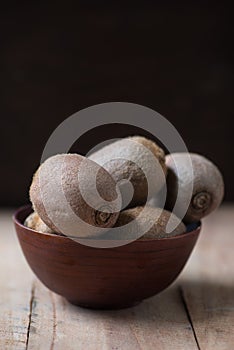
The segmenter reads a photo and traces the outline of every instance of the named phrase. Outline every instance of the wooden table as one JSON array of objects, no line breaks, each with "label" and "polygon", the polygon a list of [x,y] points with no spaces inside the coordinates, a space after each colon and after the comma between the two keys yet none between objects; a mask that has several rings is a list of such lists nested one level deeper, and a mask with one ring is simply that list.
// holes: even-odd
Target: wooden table
[{"label": "wooden table", "polygon": [[135,307],[118,311],[94,311],[73,306],[61,297],[51,292],[38,281],[29,268],[21,252],[12,224],[10,211],[1,211],[0,218],[1,231],[0,236],[0,350],[13,349],[80,349],[84,350],[95,349],[125,349],[130,350],[147,349],[171,349],[175,350],[184,349],[193,350],[198,349],[205,350],[234,349],[234,206],[229,205],[222,208],[204,220],[202,232],[196,247],[184,270],[176,282],[165,291]]}]

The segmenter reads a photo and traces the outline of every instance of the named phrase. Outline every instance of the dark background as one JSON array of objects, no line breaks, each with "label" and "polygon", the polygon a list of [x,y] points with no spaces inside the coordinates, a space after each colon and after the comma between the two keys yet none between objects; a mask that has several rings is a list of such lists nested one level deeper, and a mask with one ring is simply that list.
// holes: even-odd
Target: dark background
[{"label": "dark background", "polygon": [[[204,154],[218,165],[223,172],[226,185],[226,200],[234,200],[233,113],[233,84],[234,80],[233,59],[233,13],[230,5],[223,2],[185,2],[179,3],[163,1],[126,2],[96,1],[76,1],[71,6],[68,2],[49,4],[26,2],[5,4],[0,13],[1,77],[1,134],[0,205],[18,205],[28,201],[28,189],[32,175],[39,163],[43,148],[52,131],[67,117],[79,110],[94,104],[113,101],[124,101],[138,103],[154,109],[171,121],[180,133],[190,150]],[[114,136],[124,136],[132,130],[121,127],[107,131],[91,132],[90,137],[83,137],[79,144],[80,153],[85,152],[98,141]]]}]

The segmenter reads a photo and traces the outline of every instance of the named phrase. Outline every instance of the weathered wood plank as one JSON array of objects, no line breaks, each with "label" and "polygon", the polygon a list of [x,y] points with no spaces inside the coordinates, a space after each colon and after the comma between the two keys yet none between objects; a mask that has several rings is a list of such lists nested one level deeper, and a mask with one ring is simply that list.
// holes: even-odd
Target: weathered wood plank
[{"label": "weathered wood plank", "polygon": [[44,287],[39,281],[34,281],[34,291],[33,295],[31,313],[31,317],[29,329],[28,349],[39,349],[37,350],[52,349],[53,347],[54,338],[56,323],[54,301],[54,294]]},{"label": "weathered wood plank", "polygon": [[113,349],[129,350],[152,349],[176,349],[180,350],[187,348],[197,350],[197,345],[182,302],[179,289],[176,284],[163,293],[142,303],[141,305],[132,308],[116,311],[103,311],[91,310],[75,307],[59,296],[52,293],[37,280],[35,291],[29,339],[29,349],[85,349],[89,350],[98,349],[102,349],[106,350]]},{"label": "weathered wood plank", "polygon": [[16,237],[11,219],[11,213],[7,212],[0,212],[0,224],[1,228],[0,237],[0,349],[9,350],[17,349],[18,350],[25,349],[27,345],[27,337],[30,313],[31,288],[33,276],[23,257]]},{"label": "weathered wood plank", "polygon": [[204,226],[194,254],[191,258],[180,280],[183,296],[189,312],[197,339],[201,350],[207,350],[211,349],[222,350],[234,349],[234,334],[233,330],[234,326],[234,207],[230,207],[223,208],[204,220]]}]

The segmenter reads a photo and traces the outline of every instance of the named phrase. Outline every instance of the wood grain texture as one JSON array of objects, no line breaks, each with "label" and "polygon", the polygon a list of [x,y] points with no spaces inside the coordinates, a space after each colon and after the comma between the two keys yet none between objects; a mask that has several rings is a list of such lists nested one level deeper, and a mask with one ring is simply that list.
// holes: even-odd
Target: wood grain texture
[{"label": "wood grain texture", "polygon": [[234,335],[233,331],[234,323],[234,256],[233,252],[234,246],[234,206],[229,206],[214,213],[204,221],[203,234],[198,241],[196,252],[192,257],[181,278],[181,288],[183,297],[188,309],[197,339],[201,350],[218,349],[234,349]]},{"label": "wood grain texture", "polygon": [[233,328],[234,324],[234,265],[233,258],[234,236],[234,206],[229,206],[222,209],[204,220],[204,226],[198,244],[181,276],[173,285],[158,295],[147,300],[135,307],[117,311],[103,311],[84,309],[69,304],[66,300],[50,291],[34,278],[23,257],[14,233],[9,212],[2,212],[0,218],[1,227],[0,248],[0,349],[68,349],[106,350],[113,349],[134,350],[169,349],[232,350],[234,346]]},{"label": "wood grain texture", "polygon": [[182,303],[178,286],[175,284],[165,292],[144,302],[138,306],[127,309],[115,311],[105,311],[84,309],[71,305],[63,298],[57,295],[53,294],[38,281],[36,281],[35,296],[32,311],[32,319],[29,337],[29,349],[91,349],[103,349],[107,350],[111,349],[136,350],[147,349],[151,350],[158,349],[184,349],[186,345],[191,350],[197,350],[197,347],[192,330]]},{"label": "wood grain texture", "polygon": [[31,296],[32,280],[33,276],[25,261],[24,257],[19,249],[17,240],[14,231],[13,225],[11,221],[11,214],[8,212],[1,212],[0,217],[0,225],[1,229],[0,236],[0,349],[16,349],[18,350],[25,349],[27,344],[28,330],[30,319],[30,308]]}]

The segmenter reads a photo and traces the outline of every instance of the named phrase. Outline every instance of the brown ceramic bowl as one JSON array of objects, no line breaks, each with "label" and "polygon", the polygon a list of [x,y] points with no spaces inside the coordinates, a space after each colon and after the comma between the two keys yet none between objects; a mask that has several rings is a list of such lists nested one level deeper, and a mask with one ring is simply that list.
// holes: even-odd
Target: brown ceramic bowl
[{"label": "brown ceramic bowl", "polygon": [[51,290],[63,296],[72,303],[81,306],[93,308],[122,308],[137,304],[144,299],[152,296],[161,291],[171,284],[182,270],[192,251],[200,231],[200,227],[183,235],[171,238],[152,240],[138,240],[123,246],[112,248],[94,248],[80,244],[66,237],[53,234],[40,233],[28,228],[23,225],[24,221],[32,210],[30,206],[19,208],[14,217],[15,227],[22,250],[30,266],[39,279]]}]

